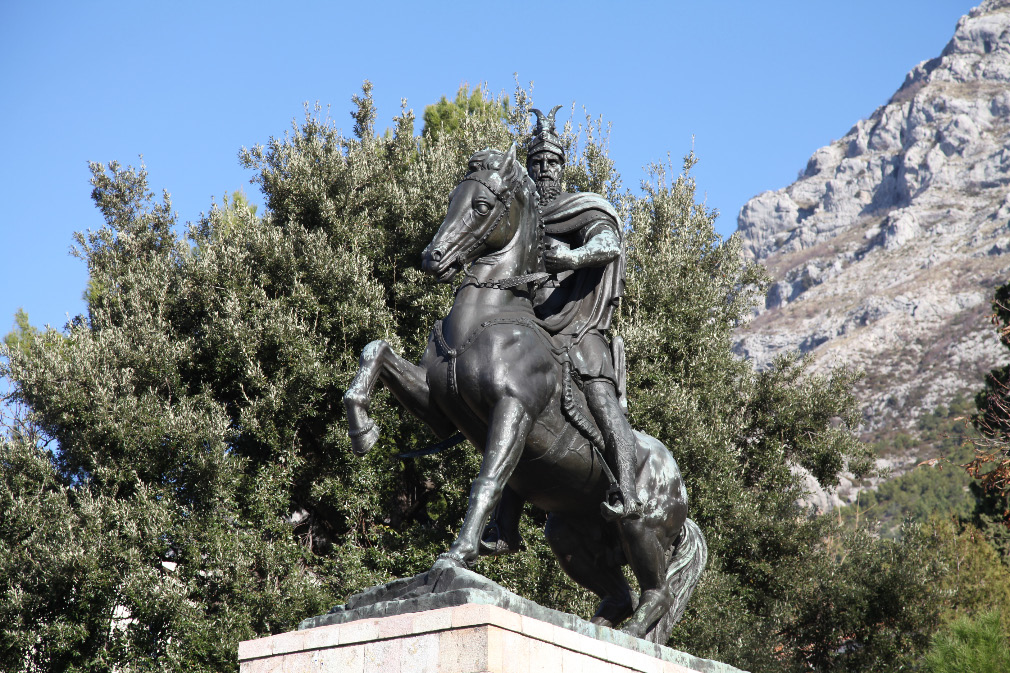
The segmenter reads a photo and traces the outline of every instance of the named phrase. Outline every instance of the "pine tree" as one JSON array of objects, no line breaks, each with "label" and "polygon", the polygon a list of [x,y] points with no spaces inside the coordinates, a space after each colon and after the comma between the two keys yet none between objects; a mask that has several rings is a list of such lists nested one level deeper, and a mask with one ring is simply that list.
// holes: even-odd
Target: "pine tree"
[{"label": "pine tree", "polygon": [[926,670],[930,673],[999,673],[1010,669],[1010,644],[1007,639],[1005,630],[997,613],[991,612],[973,618],[963,617],[953,622],[950,627],[937,635],[926,658]]},{"label": "pine tree", "polygon": [[426,106],[423,115],[424,124],[421,135],[436,138],[443,133],[456,133],[467,117],[481,116],[491,120],[505,120],[508,115],[507,99],[497,100],[490,96],[483,87],[477,87],[471,92],[468,83],[463,83],[459,88],[455,99],[451,102],[443,95],[436,104]]}]

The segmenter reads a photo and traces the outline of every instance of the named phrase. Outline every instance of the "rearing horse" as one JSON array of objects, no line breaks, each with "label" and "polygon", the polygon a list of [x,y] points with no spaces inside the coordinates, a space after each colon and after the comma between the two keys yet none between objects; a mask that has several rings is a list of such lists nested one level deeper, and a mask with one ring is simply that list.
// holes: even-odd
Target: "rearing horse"
[{"label": "rearing horse", "polygon": [[[461,431],[483,454],[479,475],[471,485],[468,508],[456,541],[437,560],[432,570],[470,565],[477,560],[481,533],[506,484],[522,497],[549,513],[545,534],[565,573],[602,598],[592,622],[615,627],[630,616],[625,632],[664,644],[707,563],[707,548],[700,530],[687,516],[687,496],[677,463],[662,442],[636,431],[638,497],[645,505],[641,519],[607,522],[599,512],[610,482],[605,462],[589,437],[586,424],[595,427],[577,385],[573,386],[564,364],[564,353],[538,324],[531,297],[536,283],[546,278],[542,260],[543,230],[538,216],[536,187],[516,157],[514,144],[508,153],[487,149],[472,155],[466,176],[451,193],[447,215],[423,256],[423,270],[445,283],[470,264],[448,315],[435,326],[419,367],[396,355],[385,341],[373,341],[362,352],[359,371],[344,396],[353,451],[361,456],[375,444],[379,432],[367,412],[375,384],[381,381],[408,410],[427,423],[440,438]],[[637,607],[620,566],[629,562],[642,591]]]}]

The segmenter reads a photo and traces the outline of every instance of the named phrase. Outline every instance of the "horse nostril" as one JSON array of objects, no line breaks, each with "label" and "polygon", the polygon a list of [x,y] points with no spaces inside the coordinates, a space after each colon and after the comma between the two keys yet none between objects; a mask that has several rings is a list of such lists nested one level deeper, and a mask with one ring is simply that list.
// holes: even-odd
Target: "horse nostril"
[{"label": "horse nostril", "polygon": [[440,262],[443,256],[443,252],[437,248],[431,251],[430,256],[431,260],[435,262]]}]

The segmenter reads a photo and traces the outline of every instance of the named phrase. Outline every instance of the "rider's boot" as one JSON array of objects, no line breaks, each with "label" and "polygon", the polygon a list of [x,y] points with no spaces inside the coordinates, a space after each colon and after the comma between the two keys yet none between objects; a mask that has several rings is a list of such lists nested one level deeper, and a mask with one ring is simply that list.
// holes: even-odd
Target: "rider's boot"
[{"label": "rider's boot", "polygon": [[625,512],[622,518],[631,519],[637,519],[641,517],[643,512],[643,505],[638,497],[637,488],[637,456],[636,445],[634,441],[614,433],[611,438],[614,444],[618,471],[617,477],[621,488]]},{"label": "rider's boot", "polygon": [[602,505],[602,511],[606,519],[621,519],[632,520],[639,519],[643,512],[643,506],[637,495],[636,477],[637,473],[636,448],[634,443],[617,432],[611,432],[608,437],[607,446],[616,474],[618,489],[608,494],[608,498]]},{"label": "rider's boot", "polygon": [[637,496],[636,478],[637,474],[637,447],[632,429],[618,402],[616,388],[612,381],[604,379],[590,382],[585,388],[587,403],[605,439],[606,461],[615,474],[618,489],[611,488],[606,499],[601,505],[601,512],[607,520],[624,519],[639,519],[642,515],[643,506]]},{"label": "rider's boot", "polygon": [[493,556],[516,553],[520,551],[522,546],[522,539],[519,529],[519,524],[523,503],[523,499],[507,486],[503,490],[501,499],[498,504],[493,510],[488,523],[484,530],[479,546],[479,554],[483,556]]}]

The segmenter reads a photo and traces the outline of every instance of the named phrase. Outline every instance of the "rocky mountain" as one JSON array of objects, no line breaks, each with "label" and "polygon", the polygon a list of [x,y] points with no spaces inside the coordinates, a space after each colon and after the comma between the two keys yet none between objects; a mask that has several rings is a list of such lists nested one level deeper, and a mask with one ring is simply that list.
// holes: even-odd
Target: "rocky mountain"
[{"label": "rocky mountain", "polygon": [[958,21],[955,33],[940,56],[917,65],[888,103],[857,124],[842,138],[816,151],[797,181],[782,190],[760,194],[743,206],[737,223],[747,254],[766,265],[775,280],[757,317],[739,333],[738,352],[764,366],[780,353],[797,350],[811,354],[818,370],[840,364],[866,371],[858,392],[865,405],[865,430],[872,432],[914,427],[916,418],[959,395],[979,389],[985,372],[1006,358],[987,319],[994,287],[1006,282],[1010,268],[1010,0],[988,0]]}]

